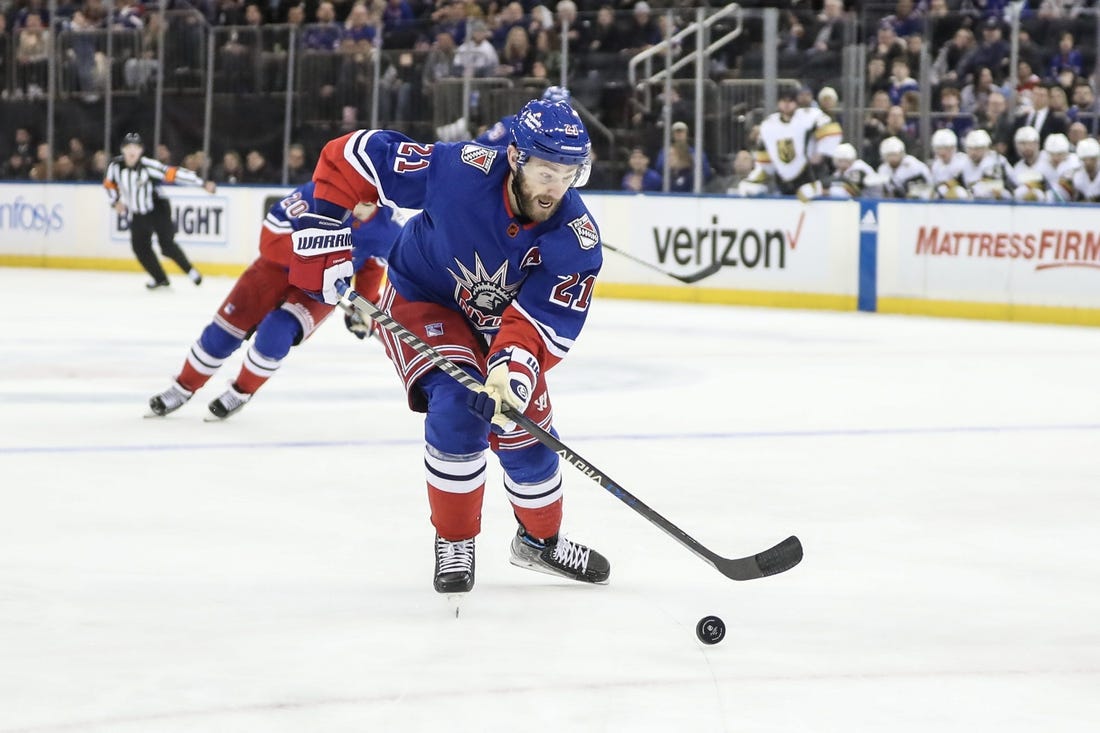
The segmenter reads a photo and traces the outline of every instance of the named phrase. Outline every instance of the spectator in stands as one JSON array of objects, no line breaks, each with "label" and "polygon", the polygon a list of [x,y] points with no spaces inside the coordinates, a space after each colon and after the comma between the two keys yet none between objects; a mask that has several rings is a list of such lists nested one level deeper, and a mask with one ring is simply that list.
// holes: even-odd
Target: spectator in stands
[{"label": "spectator in stands", "polygon": [[342,120],[345,130],[358,125],[359,113],[359,103],[369,98],[369,91],[373,70],[371,66],[372,46],[377,30],[376,21],[364,2],[356,2],[351,8],[342,28],[339,46],[341,60],[337,80],[338,97],[343,101]]},{"label": "spectator in stands", "polygon": [[219,183],[236,184],[244,182],[246,178],[241,156],[236,150],[228,150],[223,155],[222,162],[214,168],[213,174],[211,178]]},{"label": "spectator in stands", "polygon": [[438,37],[438,33],[448,33],[452,38],[456,47],[466,41],[467,19],[467,12],[464,0],[441,0],[443,4],[430,14],[430,19],[433,24],[432,29],[433,37]]},{"label": "spectator in stands", "polygon": [[[990,70],[995,78],[1002,78],[1007,71],[1010,52],[1009,44],[1002,38],[1002,30],[1000,21],[993,17],[989,17],[982,24],[982,41],[975,49],[962,60],[957,71],[959,79],[966,80],[973,75],[977,76],[982,68]],[[966,101],[964,96],[964,110]]]},{"label": "spectator in stands", "polygon": [[622,35],[623,52],[629,55],[635,54],[660,42],[661,34],[656,23],[651,14],[650,4],[645,0],[641,0],[634,5],[631,19],[627,24]]},{"label": "spectator in stands", "polygon": [[12,149],[11,155],[17,155],[23,159],[23,163],[28,171],[36,159],[35,146],[30,130],[26,127],[18,127],[14,129]]},{"label": "spectator in stands", "polygon": [[47,180],[47,168],[51,155],[51,147],[47,142],[41,142],[36,147],[36,157],[30,169],[30,180],[43,181]]},{"label": "spectator in stands", "polygon": [[526,29],[523,25],[514,25],[508,32],[500,56],[500,65],[497,71],[497,75],[505,77],[526,77],[532,75],[532,67],[536,59],[535,50],[532,45]]},{"label": "spectator in stands", "polygon": [[1021,59],[1018,63],[1017,68],[1017,84],[1016,88],[1017,94],[1028,92],[1035,87],[1041,84],[1041,79],[1033,70],[1029,63],[1025,60]]},{"label": "spectator in stands", "polygon": [[1052,113],[1066,120],[1067,126],[1072,120],[1070,113],[1070,106],[1066,90],[1061,86],[1053,85],[1049,87],[1049,108]]},{"label": "spectator in stands", "polygon": [[156,160],[167,166],[173,165],[173,157],[170,149],[165,143],[159,143],[156,147],[154,157]]},{"label": "spectator in stands", "polygon": [[879,91],[887,92],[887,97],[890,84],[890,78],[886,72],[886,61],[880,57],[871,57],[867,63],[866,78],[867,88],[869,93],[873,94]]},{"label": "spectator in stands", "polygon": [[495,48],[502,49],[512,28],[517,27],[525,27],[524,18],[524,5],[514,0],[502,7],[489,24],[492,29],[489,39]]},{"label": "spectator in stands", "polygon": [[256,64],[262,45],[262,32],[263,16],[258,4],[248,4],[243,11],[244,26],[230,28],[226,40],[219,50],[226,91],[240,93],[252,92],[257,89],[255,76]]},{"label": "spectator in stands", "polygon": [[896,105],[900,104],[903,95],[909,91],[919,92],[919,84],[911,75],[908,61],[903,58],[898,58],[893,61],[888,92],[892,104]]},{"label": "spectator in stands", "polygon": [[277,178],[267,161],[265,156],[257,149],[251,149],[246,155],[246,159],[244,177],[244,182],[249,183],[274,183]]},{"label": "spectator in stands", "polygon": [[629,169],[622,179],[621,190],[639,193],[646,191],[661,191],[663,182],[662,175],[649,166],[650,159],[641,147],[634,147],[631,152],[628,161]]},{"label": "spectator in stands", "polygon": [[105,150],[100,149],[94,152],[91,157],[90,162],[85,172],[85,180],[100,182],[104,180],[110,159]]},{"label": "spectator in stands", "polygon": [[616,54],[624,48],[623,40],[615,20],[614,13],[610,5],[602,5],[597,12],[595,21],[589,34],[588,52],[596,54]]},{"label": "spectator in stands", "polygon": [[420,83],[420,73],[415,64],[413,51],[402,51],[397,55],[396,62],[388,64],[381,78],[380,112],[384,120],[390,121],[389,126],[398,130],[412,120],[413,99],[418,94]]},{"label": "spectator in stands", "polygon": [[904,109],[900,106],[895,105],[890,107],[887,113],[886,122],[883,138],[896,137],[904,144],[906,150],[918,158],[922,158],[923,154],[916,135],[916,122],[908,119]]},{"label": "spectator in stands", "polygon": [[930,31],[930,48],[935,49],[942,49],[955,34],[967,18],[950,10],[947,0],[931,0],[928,4],[927,10],[925,14],[928,19]]},{"label": "spectator in stands", "polygon": [[932,65],[931,74],[931,83],[938,84],[947,82],[954,83],[959,80],[958,71],[964,58],[976,48],[973,32],[966,28],[959,28],[948,43],[941,47]]},{"label": "spectator in stands", "polygon": [[738,195],[740,182],[746,179],[753,169],[755,162],[751,153],[747,150],[741,150],[737,153],[727,155],[703,190],[707,193],[729,195]]},{"label": "spectator in stands", "polygon": [[438,79],[452,78],[460,74],[456,64],[456,45],[453,37],[449,32],[441,31],[436,34],[435,40],[430,49],[423,66],[422,79],[422,89],[429,89]]},{"label": "spectator in stands", "polygon": [[81,179],[78,172],[71,158],[66,154],[60,154],[54,162],[53,173],[53,180],[57,181],[74,182]]},{"label": "spectator in stands", "polygon": [[386,0],[385,6],[382,12],[382,18],[384,38],[384,46],[388,48],[410,48],[414,45],[416,38],[415,20],[416,15],[408,0]]},{"label": "spectator in stands", "polygon": [[1082,122],[1091,133],[1095,133],[1097,129],[1097,120],[1100,115],[1100,104],[1097,100],[1091,85],[1087,79],[1081,78],[1076,81],[1073,90],[1073,99],[1072,116],[1075,121]]},{"label": "spectator in stands", "polygon": [[1030,91],[1031,109],[1017,118],[1017,126],[1030,126],[1039,131],[1041,145],[1045,141],[1047,136],[1053,133],[1066,133],[1068,128],[1068,121],[1064,115],[1050,108],[1049,104],[1050,96],[1050,87],[1040,85]]},{"label": "spectator in stands", "polygon": [[485,22],[481,20],[475,20],[470,23],[469,36],[466,41],[459,46],[456,52],[456,61],[461,68],[479,77],[490,76],[496,71],[500,64],[498,53],[489,40],[489,30]]},{"label": "spectator in stands", "polygon": [[888,22],[882,21],[879,25],[875,36],[870,43],[868,57],[873,58],[883,59],[884,68],[889,68],[893,61],[906,53],[905,43],[897,36],[892,25]]},{"label": "spectator in stands", "polygon": [[31,165],[31,161],[18,153],[13,151],[0,169],[0,178],[7,180],[28,180],[30,177]]},{"label": "spectator in stands", "polygon": [[923,18],[920,12],[914,8],[913,0],[897,0],[894,14],[886,16],[882,22],[890,24],[898,37],[907,37],[914,34],[920,34],[923,30]]},{"label": "spectator in stands", "polygon": [[25,95],[31,99],[39,99],[45,96],[44,90],[47,85],[47,61],[50,49],[50,35],[43,23],[42,15],[35,13],[28,13],[25,17],[24,24],[18,31],[15,51],[16,95]]},{"label": "spectator in stands", "polygon": [[1064,71],[1072,72],[1074,77],[1084,75],[1082,54],[1075,47],[1074,35],[1070,32],[1063,32],[1060,37],[1057,51],[1050,60],[1048,67],[1048,79],[1054,81]]},{"label": "spectator in stands", "polygon": [[974,125],[974,119],[972,115],[966,115],[961,112],[961,103],[959,90],[949,86],[943,86],[940,91],[940,114],[933,123],[933,129],[949,128],[955,133],[957,138],[964,138],[966,134]]},{"label": "spectator in stands", "polygon": [[1017,125],[1007,107],[1006,95],[996,90],[988,95],[985,106],[979,111],[976,127],[985,130],[988,134],[992,142],[993,149],[1001,154],[1014,159],[1014,150],[1013,141]]},{"label": "spectator in stands", "polygon": [[1082,122],[1074,122],[1068,127],[1067,137],[1071,145],[1075,148],[1079,142],[1089,136],[1088,130]]},{"label": "spectator in stands", "polygon": [[[578,7],[574,0],[560,0],[555,7],[555,29],[560,28],[563,22],[568,22],[568,38],[567,42],[569,53],[573,58],[584,49],[588,49],[588,41],[587,34],[588,24],[581,22],[578,17]],[[556,31],[553,38],[557,38]]]},{"label": "spectator in stands", "polygon": [[343,30],[336,20],[335,6],[326,0],[318,5],[316,15],[316,22],[305,27],[302,36],[302,46],[305,50],[316,51],[334,51],[339,47],[343,34]]},{"label": "spectator in stands", "polygon": [[[686,152],[689,162],[686,174],[688,178],[687,189],[674,189],[675,190],[692,190],[692,172],[694,168],[695,149],[688,143],[689,133],[689,127],[684,121],[676,121],[671,127],[671,138],[670,151],[678,153]],[[712,169],[706,153],[702,153],[702,162],[703,182],[708,181],[712,174]],[[677,159],[669,158],[670,163],[674,164],[674,177],[678,175],[684,175],[683,155],[678,155]],[[663,149],[657,155],[654,168],[663,176],[664,164],[667,150]]]},{"label": "spectator in stands", "polygon": [[306,183],[312,179],[313,171],[313,166],[309,165],[307,160],[304,146],[299,143],[293,143],[287,147],[287,179],[286,183],[290,185],[298,185]]},{"label": "spectator in stands", "polygon": [[79,137],[73,136],[68,140],[68,155],[74,166],[77,179],[85,179],[87,175],[87,170],[90,162],[86,150],[84,143]]},{"label": "spectator in stands", "polygon": [[984,107],[989,95],[994,92],[1002,92],[1004,91],[995,85],[992,70],[987,67],[982,67],[975,73],[972,81],[962,88],[960,98],[960,107],[962,112],[966,114],[975,114]]},{"label": "spectator in stands", "polygon": [[805,61],[803,73],[812,77],[830,75],[833,69],[838,68],[844,39],[844,8],[842,0],[825,0],[820,14],[816,17],[814,26],[809,34],[811,45],[804,51]]},{"label": "spectator in stands", "polygon": [[[670,144],[668,158],[670,183],[669,190],[673,192],[692,192],[694,183],[694,158],[690,147],[684,140]],[[663,170],[661,173],[663,182]],[[709,177],[705,176],[704,181]]]}]

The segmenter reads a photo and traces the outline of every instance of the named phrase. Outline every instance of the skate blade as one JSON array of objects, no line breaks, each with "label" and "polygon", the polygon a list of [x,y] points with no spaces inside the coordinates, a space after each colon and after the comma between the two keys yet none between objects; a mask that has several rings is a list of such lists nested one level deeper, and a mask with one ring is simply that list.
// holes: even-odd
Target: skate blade
[{"label": "skate blade", "polygon": [[574,576],[548,567],[540,563],[526,560],[514,556],[508,561],[514,566],[527,569],[554,577],[591,585],[608,585],[610,578],[599,582],[595,582],[580,578]]},{"label": "skate blade", "polygon": [[453,607],[454,616],[456,619],[460,617],[461,603],[462,599],[465,597],[466,593],[451,593],[446,595],[447,602],[452,609]]},{"label": "skate blade", "polygon": [[228,416],[225,418],[221,418],[216,416],[212,414],[207,414],[209,415],[204,416],[203,421],[207,423],[219,423],[227,421]]}]

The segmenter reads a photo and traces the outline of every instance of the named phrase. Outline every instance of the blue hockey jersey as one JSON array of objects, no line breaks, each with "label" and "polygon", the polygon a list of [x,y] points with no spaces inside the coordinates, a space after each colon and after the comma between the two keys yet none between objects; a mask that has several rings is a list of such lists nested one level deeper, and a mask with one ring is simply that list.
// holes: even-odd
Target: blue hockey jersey
[{"label": "blue hockey jersey", "polygon": [[423,210],[404,227],[389,258],[391,284],[407,300],[434,302],[461,312],[474,329],[490,337],[500,330],[506,309],[512,306],[537,335],[549,366],[565,356],[583,327],[602,260],[598,227],[575,189],[568,189],[557,211],[546,222],[536,223],[520,218],[511,210],[506,189],[510,169],[505,148],[466,143],[419,144],[396,132],[359,130],[327,144],[314,177],[322,208],[331,211],[334,204],[345,208],[376,191],[378,201],[388,206]]}]

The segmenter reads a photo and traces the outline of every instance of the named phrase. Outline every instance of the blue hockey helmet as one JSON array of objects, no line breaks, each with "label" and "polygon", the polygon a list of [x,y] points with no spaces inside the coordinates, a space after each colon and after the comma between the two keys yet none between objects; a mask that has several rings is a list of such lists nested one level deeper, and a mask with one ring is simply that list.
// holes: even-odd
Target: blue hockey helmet
[{"label": "blue hockey helmet", "polygon": [[587,181],[590,165],[591,141],[581,119],[566,101],[550,102],[542,100],[531,100],[522,109],[517,116],[512,128],[512,141],[519,153],[518,165],[523,166],[529,157],[535,157],[555,163],[580,166],[573,185],[580,186]]},{"label": "blue hockey helmet", "polygon": [[566,102],[571,102],[571,95],[568,89],[562,86],[550,86],[546,88],[541,97],[542,101],[555,102],[563,101]]}]

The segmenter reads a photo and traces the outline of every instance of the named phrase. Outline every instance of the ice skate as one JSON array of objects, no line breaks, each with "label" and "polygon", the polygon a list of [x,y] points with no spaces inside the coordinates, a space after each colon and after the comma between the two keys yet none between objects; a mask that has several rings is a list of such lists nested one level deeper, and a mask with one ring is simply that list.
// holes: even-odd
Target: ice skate
[{"label": "ice skate", "polygon": [[559,536],[555,536],[545,541],[541,541],[527,534],[521,525],[512,540],[510,561],[513,565],[549,574],[589,583],[604,584],[609,582],[610,566],[608,560],[597,551]]},{"label": "ice skate", "polygon": [[473,589],[475,578],[475,538],[453,542],[442,538],[437,535],[435,539],[435,564],[434,587],[437,592],[445,594],[466,593]]},{"label": "ice skate", "polygon": [[192,393],[184,389],[178,383],[174,382],[168,389],[150,398],[149,405],[151,412],[150,417],[162,417],[178,409],[191,398]]},{"label": "ice skate", "polygon": [[201,284],[203,280],[202,274],[195,268],[191,268],[187,274],[190,280],[197,286]]},{"label": "ice skate", "polygon": [[167,288],[171,285],[168,280],[160,280],[150,279],[146,281],[145,287],[149,290],[155,290]]},{"label": "ice skate", "polygon": [[229,389],[207,406],[211,414],[205,419],[209,422],[223,420],[238,412],[251,398],[252,394],[239,392],[232,384]]}]

